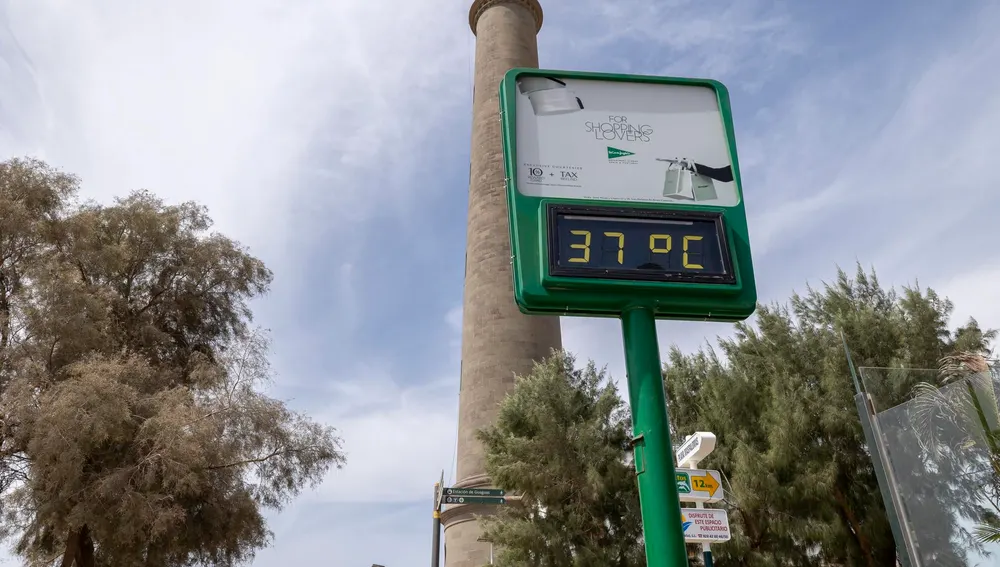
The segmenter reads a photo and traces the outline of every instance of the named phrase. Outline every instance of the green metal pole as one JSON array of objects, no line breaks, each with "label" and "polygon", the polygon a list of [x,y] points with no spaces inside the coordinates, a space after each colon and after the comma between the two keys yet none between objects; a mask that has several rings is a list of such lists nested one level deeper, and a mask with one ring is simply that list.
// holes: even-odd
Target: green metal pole
[{"label": "green metal pole", "polygon": [[633,423],[635,459],[647,562],[647,567],[688,567],[681,517],[666,401],[661,372],[661,366],[653,311],[645,307],[633,307],[621,313],[629,395]]}]

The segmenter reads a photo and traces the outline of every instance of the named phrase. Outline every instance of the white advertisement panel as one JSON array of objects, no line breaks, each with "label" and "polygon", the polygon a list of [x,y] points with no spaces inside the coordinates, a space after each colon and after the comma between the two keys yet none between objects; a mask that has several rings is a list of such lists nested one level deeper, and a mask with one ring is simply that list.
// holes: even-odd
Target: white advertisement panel
[{"label": "white advertisement panel", "polygon": [[534,77],[521,77],[517,82],[516,122],[517,185],[520,192],[528,196],[672,203],[731,207],[739,203],[722,115],[716,93],[710,87]]},{"label": "white advertisement panel", "polygon": [[686,543],[715,543],[728,541],[732,538],[726,510],[722,509],[698,508],[682,508],[682,525]]}]

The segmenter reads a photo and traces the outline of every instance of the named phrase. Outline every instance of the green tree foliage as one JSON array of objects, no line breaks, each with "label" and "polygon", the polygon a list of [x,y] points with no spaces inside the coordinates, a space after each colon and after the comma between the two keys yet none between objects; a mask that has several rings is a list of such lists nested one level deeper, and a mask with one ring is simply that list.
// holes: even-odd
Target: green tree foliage
[{"label": "green tree foliage", "polygon": [[[994,334],[980,330],[974,320],[954,332],[947,327],[953,304],[931,291],[909,286],[900,293],[882,288],[874,274],[859,268],[853,280],[841,270],[834,283],[792,297],[790,306],[759,306],[754,324],[737,324],[735,337],[720,341],[721,355],[709,348],[688,356],[672,348],[664,371],[675,432],[712,431],[720,438],[718,447],[701,466],[723,470],[729,481],[727,499],[735,539],[715,548],[719,566],[835,565],[876,567],[895,564],[895,548],[854,402],[854,390],[844,352],[842,331],[858,366],[934,368],[941,358],[957,350],[985,351]],[[903,482],[916,491],[915,498],[937,502],[943,511],[962,496],[942,493],[962,489],[948,484],[949,471],[919,468],[907,471]],[[940,551],[933,559],[935,566],[964,565],[963,536],[952,514],[942,514],[934,533],[926,534]],[[890,407],[910,399],[922,376],[901,371],[885,382],[869,386],[879,389],[878,398]]]},{"label": "green tree foliage", "polygon": [[502,403],[495,424],[479,434],[485,446],[487,471],[497,486],[522,496],[520,501],[500,508],[497,515],[484,520],[484,536],[498,547],[497,565],[551,567],[637,567],[646,565],[641,542],[641,524],[634,470],[628,458],[630,441],[630,419],[625,405],[604,373],[591,362],[583,369],[575,369],[573,356],[560,351],[538,365],[529,376],[518,377],[515,390]]},{"label": "green tree foliage", "polygon": [[262,508],[278,508],[344,460],[335,431],[287,409],[282,402],[262,395],[260,386],[270,378],[267,336],[253,327],[249,300],[267,291],[272,275],[264,264],[224,235],[208,232],[212,224],[205,210],[191,202],[171,207],[147,192],[137,192],[108,206],[74,202],[78,181],[38,161],[14,159],[0,164],[0,478],[5,534],[28,565],[131,566],[233,565],[247,561],[270,539]]},{"label": "green tree foliage", "polygon": [[[974,320],[955,330],[947,328],[953,305],[933,291],[910,286],[899,291],[882,288],[874,274],[859,268],[853,279],[840,270],[834,283],[793,296],[789,305],[761,306],[753,322],[737,325],[734,337],[720,341],[720,353],[710,348],[686,355],[673,348],[664,371],[675,440],[699,429],[715,432],[720,445],[700,466],[721,470],[726,477],[727,503],[735,539],[713,547],[717,566],[872,566],[895,565],[895,547],[858,416],[844,345],[845,337],[858,366],[890,368],[934,368],[942,358],[959,351],[985,354],[997,333],[980,329]],[[489,473],[499,487],[525,495],[520,504],[507,506],[483,522],[487,536],[499,547],[501,565],[577,566],[643,564],[634,472],[629,464],[627,413],[624,405],[592,363],[584,370],[574,370],[572,357],[562,353],[536,367],[503,402],[497,424],[482,433]],[[957,516],[976,517],[975,507],[955,504],[974,501],[974,487],[951,481],[959,469],[946,462],[932,465],[895,471],[916,503],[935,512],[936,524],[920,536],[933,551],[926,564],[965,566],[965,550],[976,541],[958,525]],[[911,400],[926,374],[893,370],[884,381],[867,384],[886,408]],[[914,446],[912,430],[896,432],[895,446]]]}]

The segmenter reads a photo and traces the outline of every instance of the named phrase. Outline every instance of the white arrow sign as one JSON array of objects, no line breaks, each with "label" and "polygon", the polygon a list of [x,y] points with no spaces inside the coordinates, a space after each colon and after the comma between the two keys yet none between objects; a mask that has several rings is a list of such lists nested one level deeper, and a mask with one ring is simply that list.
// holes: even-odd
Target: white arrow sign
[{"label": "white arrow sign", "polygon": [[686,543],[717,543],[731,540],[731,533],[726,510],[722,509],[698,508],[682,508],[682,524],[684,531],[684,535]]},{"label": "white arrow sign", "polygon": [[686,440],[676,452],[678,467],[696,467],[697,463],[703,460],[714,450],[716,443],[716,436],[710,432],[697,432],[687,438]]}]

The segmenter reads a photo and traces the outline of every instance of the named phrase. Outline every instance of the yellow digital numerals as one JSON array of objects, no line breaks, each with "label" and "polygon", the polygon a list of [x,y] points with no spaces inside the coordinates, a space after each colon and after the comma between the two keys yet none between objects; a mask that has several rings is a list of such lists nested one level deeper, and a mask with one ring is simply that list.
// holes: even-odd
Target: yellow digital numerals
[{"label": "yellow digital numerals", "polygon": [[[570,263],[589,263],[591,259],[592,232],[585,230],[569,230],[570,234],[576,237],[582,237],[582,242],[578,241],[570,244],[570,248],[575,251],[580,251],[580,255],[568,258]],[[673,249],[673,239],[671,234],[650,234],[648,240],[648,248],[650,253],[657,254],[669,254]],[[686,235],[682,237],[682,264],[685,269],[700,270],[704,269],[703,265],[692,261],[691,255],[697,255],[698,253],[690,250],[690,243],[702,241],[705,237]],[[603,232],[603,237],[615,239],[617,244],[617,253],[616,258],[619,265],[624,265],[625,237],[623,232],[609,232]]]},{"label": "yellow digital numerals", "polygon": [[662,234],[651,234],[649,238],[649,250],[653,253],[661,253],[666,254],[670,252],[672,248],[672,238],[670,235]]},{"label": "yellow digital numerals", "polygon": [[623,265],[624,255],[624,250],[625,238],[623,233],[619,232],[605,232],[604,237],[617,238],[618,249],[617,254],[617,260],[619,265]]},{"label": "yellow digital numerals", "polygon": [[683,267],[690,269],[703,269],[702,265],[689,262],[689,242],[702,240],[703,236],[683,236]]},{"label": "yellow digital numerals", "polygon": [[588,263],[590,259],[591,232],[583,230],[571,230],[570,233],[576,236],[584,236],[584,241],[582,244],[576,243],[570,245],[571,249],[583,250],[583,256],[581,257],[569,258],[569,262],[578,263]]}]

